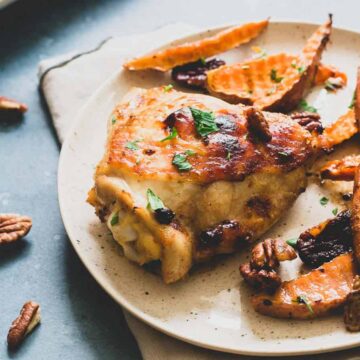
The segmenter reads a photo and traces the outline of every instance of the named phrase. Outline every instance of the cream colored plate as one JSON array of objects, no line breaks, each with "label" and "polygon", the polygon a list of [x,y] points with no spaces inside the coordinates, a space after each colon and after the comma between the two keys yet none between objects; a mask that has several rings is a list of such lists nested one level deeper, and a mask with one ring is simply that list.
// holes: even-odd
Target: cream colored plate
[{"label": "cream colored plate", "polygon": [[[360,335],[346,333],[340,315],[312,321],[277,320],[256,314],[249,303],[249,292],[239,276],[238,268],[243,258],[241,254],[225,257],[194,271],[188,279],[177,284],[169,286],[164,285],[160,278],[127,261],[105,227],[94,214],[94,210],[86,202],[87,192],[93,184],[92,178],[95,167],[103,154],[106,137],[106,122],[113,107],[132,86],[150,87],[171,82],[169,78],[158,73],[150,72],[129,73],[119,70],[103,87],[94,94],[79,115],[75,125],[64,144],[61,153],[58,182],[60,207],[65,226],[73,246],[88,269],[103,288],[120,304],[133,314],[155,328],[177,338],[203,347],[241,354],[264,355],[277,355],[317,353],[360,345]],[[347,72],[349,79],[349,86],[334,96],[318,89],[309,96],[309,102],[319,108],[326,122],[330,122],[346,111],[352,96],[355,80],[356,67],[359,63],[360,34],[334,28],[331,43],[324,55],[324,62],[336,65]],[[334,196],[326,207],[320,205],[319,200],[324,194],[328,195],[329,185],[322,188],[313,183],[284,217],[266,236],[280,236],[285,239],[295,237],[304,229],[330,216],[334,207],[342,208]],[[258,44],[270,54],[282,51],[295,52],[299,51],[316,26],[308,24],[272,22],[264,34],[253,42],[220,56],[230,62],[240,60],[253,55],[249,46]],[[282,269],[284,279],[296,276],[299,262],[284,265]],[[182,40],[199,39],[206,33],[199,33]],[[340,151],[348,153],[350,145]]]}]

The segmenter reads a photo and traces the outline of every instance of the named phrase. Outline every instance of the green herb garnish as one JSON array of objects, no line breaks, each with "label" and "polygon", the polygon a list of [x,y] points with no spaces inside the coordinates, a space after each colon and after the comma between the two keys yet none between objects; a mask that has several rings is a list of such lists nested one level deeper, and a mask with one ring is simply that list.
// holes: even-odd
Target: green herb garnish
[{"label": "green herb garnish", "polygon": [[326,206],[329,201],[329,199],[324,196],[324,198],[323,196],[320,200],[320,203],[322,206]]},{"label": "green herb garnish", "polygon": [[199,59],[202,65],[206,65],[206,59],[203,57],[202,57]]},{"label": "green herb garnish", "polygon": [[304,72],[306,68],[303,66],[297,66],[297,64],[294,60],[291,64],[291,66],[297,70],[300,74]]},{"label": "green herb garnish", "polygon": [[334,208],[332,211],[332,213],[335,217],[336,216],[338,212],[338,208]]},{"label": "green herb garnish", "polygon": [[305,296],[299,296],[294,300],[292,301],[295,302],[299,304],[304,304],[307,308],[310,314],[314,314],[314,312],[312,308],[312,307],[309,302]]},{"label": "green herb garnish", "polygon": [[307,103],[306,100],[302,99],[299,104],[300,108],[305,111],[308,111],[313,113],[317,113],[319,111],[314,107],[312,106]]},{"label": "green herb garnish", "polygon": [[354,90],[353,96],[351,102],[349,106],[350,109],[354,108],[356,96],[356,92]]},{"label": "green herb garnish", "polygon": [[117,119],[115,119],[117,118],[113,116],[111,120],[113,126],[115,124]]},{"label": "green herb garnish", "polygon": [[286,240],[286,243],[294,248],[296,248],[297,244],[298,238],[294,238]]},{"label": "green herb garnish", "polygon": [[211,112],[207,112],[194,108],[190,107],[191,112],[194,119],[195,126],[197,131],[200,136],[205,137],[211,133],[218,131],[219,129],[215,122],[215,117],[213,113]]},{"label": "green herb garnish", "polygon": [[170,134],[166,137],[159,141],[163,142],[169,140],[171,140],[177,137],[178,133],[176,128],[174,126],[171,130]]},{"label": "green herb garnish", "polygon": [[125,147],[131,150],[136,151],[134,150],[139,150],[139,148],[137,144],[137,143],[141,141],[141,139],[137,139],[139,140],[130,141],[125,144]]},{"label": "green herb garnish", "polygon": [[174,165],[178,168],[179,171],[188,171],[192,169],[192,165],[187,161],[188,156],[194,155],[196,153],[191,150],[188,150],[183,153],[175,154],[173,158],[172,163]]},{"label": "green herb garnish", "polygon": [[171,84],[167,84],[169,85],[164,86],[163,90],[164,92],[168,92],[173,89],[173,85]]},{"label": "green herb garnish", "polygon": [[158,209],[161,209],[165,207],[161,199],[149,188],[147,190],[147,198],[148,202],[147,207],[154,211]]},{"label": "green herb garnish", "polygon": [[271,80],[277,83],[279,83],[285,78],[283,77],[278,77],[277,74],[277,70],[273,69],[272,68],[270,75]]},{"label": "green herb garnish", "polygon": [[115,225],[118,224],[119,220],[119,213],[117,213],[119,212],[115,213],[111,219],[110,223],[112,227],[113,226]]}]

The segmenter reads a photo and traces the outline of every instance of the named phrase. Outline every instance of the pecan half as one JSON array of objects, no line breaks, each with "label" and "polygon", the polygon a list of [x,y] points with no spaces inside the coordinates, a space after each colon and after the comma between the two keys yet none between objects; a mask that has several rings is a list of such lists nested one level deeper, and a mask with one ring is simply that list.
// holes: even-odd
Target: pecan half
[{"label": "pecan half", "polygon": [[292,114],[291,113],[291,118],[304,128],[311,133],[321,134],[322,133],[324,129],[321,122],[319,114],[305,111],[307,112],[296,112]]},{"label": "pecan half", "polygon": [[270,292],[274,291],[281,283],[281,277],[276,273],[281,261],[291,260],[297,257],[296,253],[292,247],[282,240],[278,239],[266,239],[266,240],[258,244],[252,249],[250,262],[240,265],[240,272],[246,282],[251,286],[259,290],[264,290]]},{"label": "pecan half", "polygon": [[19,346],[24,339],[39,323],[41,319],[40,312],[40,305],[33,301],[29,301],[23,305],[19,316],[13,321],[8,333],[7,339],[8,345],[10,349],[14,349]]},{"label": "pecan half", "polygon": [[350,294],[348,294],[345,305],[344,310],[344,322],[347,330],[351,332],[355,332],[360,331],[360,277],[357,275],[354,280],[353,289]]},{"label": "pecan half", "polygon": [[247,119],[248,125],[248,129],[252,135],[253,135],[263,141],[268,142],[272,139],[272,135],[269,128],[269,125],[265,117],[261,111],[253,107],[249,107],[249,108],[245,110],[245,115]]},{"label": "pecan half", "polygon": [[0,245],[10,243],[18,240],[25,236],[30,230],[32,226],[32,221],[30,217],[18,215],[19,214],[0,214]]},{"label": "pecan half", "polygon": [[26,112],[28,108],[27,107],[25,104],[18,102],[15,100],[10,99],[2,96],[0,96],[0,111],[14,111],[22,113]]}]

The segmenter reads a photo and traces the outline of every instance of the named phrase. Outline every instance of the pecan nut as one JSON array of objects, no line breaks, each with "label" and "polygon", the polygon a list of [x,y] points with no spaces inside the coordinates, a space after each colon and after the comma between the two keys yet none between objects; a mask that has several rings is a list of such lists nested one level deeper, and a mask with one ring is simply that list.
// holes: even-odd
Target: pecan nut
[{"label": "pecan nut", "polygon": [[19,346],[24,339],[39,323],[41,319],[40,310],[40,305],[33,301],[29,301],[24,304],[22,308],[19,316],[13,321],[8,333],[7,339],[8,345],[10,349],[14,349]]},{"label": "pecan nut", "polygon": [[266,240],[258,244],[252,249],[250,262],[240,265],[240,272],[244,279],[248,284],[256,289],[271,292],[275,290],[281,283],[281,277],[276,273],[281,261],[291,260],[297,257],[296,253],[292,247],[282,240],[278,239],[266,239]]},{"label": "pecan nut", "polygon": [[263,141],[267,142],[271,141],[272,137],[272,135],[269,128],[269,125],[263,113],[259,110],[253,107],[249,107],[249,108],[245,110],[245,114],[247,121],[248,125],[248,129],[251,134]]},{"label": "pecan nut", "polygon": [[18,215],[19,214],[0,214],[0,245],[10,243],[18,240],[25,236],[30,230],[32,226],[32,221],[30,217]]},{"label": "pecan nut", "polygon": [[26,105],[15,100],[10,99],[2,96],[0,96],[0,110],[7,111],[13,111],[22,113],[26,112],[28,108],[27,107]]},{"label": "pecan nut", "polygon": [[296,112],[292,114],[291,113],[291,118],[297,122],[297,123],[311,133],[321,134],[322,133],[324,129],[322,125],[320,115],[316,113],[305,111],[307,112]]}]

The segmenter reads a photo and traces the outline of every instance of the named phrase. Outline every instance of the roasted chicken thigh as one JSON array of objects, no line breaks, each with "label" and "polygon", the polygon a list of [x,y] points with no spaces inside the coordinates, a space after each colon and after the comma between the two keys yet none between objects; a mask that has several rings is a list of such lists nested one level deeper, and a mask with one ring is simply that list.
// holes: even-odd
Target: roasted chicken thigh
[{"label": "roasted chicken thigh", "polygon": [[106,222],[115,239],[122,247],[127,258],[141,265],[156,260],[161,260],[162,275],[165,283],[171,283],[185,277],[193,263],[210,259],[216,254],[231,253],[256,240],[278,220],[306,187],[305,165],[313,153],[311,134],[290,117],[282,114],[263,112],[254,108],[241,105],[232,105],[211,96],[179,92],[167,87],[149,89],[133,88],[114,110],[109,122],[108,139],[106,151],[96,170],[94,187],[89,193],[89,201],[95,208],[100,219]]}]

